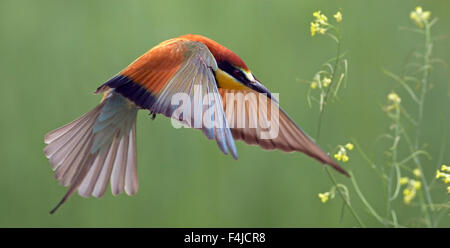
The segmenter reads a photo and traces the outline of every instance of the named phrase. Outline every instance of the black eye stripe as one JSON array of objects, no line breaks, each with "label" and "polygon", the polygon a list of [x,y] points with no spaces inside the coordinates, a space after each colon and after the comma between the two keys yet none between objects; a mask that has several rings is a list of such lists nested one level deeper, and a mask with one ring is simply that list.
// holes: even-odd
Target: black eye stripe
[{"label": "black eye stripe", "polygon": [[226,61],[219,61],[217,64],[220,69],[226,72],[230,75],[244,84],[247,84],[251,82],[249,80],[245,75],[240,69],[236,68],[228,62]]},{"label": "black eye stripe", "polygon": [[241,70],[235,69],[234,71],[234,75],[237,77],[235,78],[242,79],[240,78],[245,79],[243,78],[247,79],[246,78],[244,74]]},{"label": "black eye stripe", "polygon": [[[271,93],[261,85],[255,84],[249,80],[246,76],[240,69],[236,68],[226,61],[218,61],[217,64],[219,68],[223,71],[224,71],[248,87],[255,90],[255,91],[266,94],[269,99],[272,99]],[[253,73],[252,76],[254,77]]]}]

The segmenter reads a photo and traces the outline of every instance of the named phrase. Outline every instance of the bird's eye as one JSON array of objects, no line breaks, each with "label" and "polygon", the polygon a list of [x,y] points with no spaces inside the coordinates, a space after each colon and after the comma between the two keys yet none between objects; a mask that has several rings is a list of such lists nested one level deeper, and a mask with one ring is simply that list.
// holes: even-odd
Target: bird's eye
[{"label": "bird's eye", "polygon": [[233,73],[235,78],[236,78],[242,81],[246,79],[245,75],[244,74],[241,70],[237,69],[234,69]]}]

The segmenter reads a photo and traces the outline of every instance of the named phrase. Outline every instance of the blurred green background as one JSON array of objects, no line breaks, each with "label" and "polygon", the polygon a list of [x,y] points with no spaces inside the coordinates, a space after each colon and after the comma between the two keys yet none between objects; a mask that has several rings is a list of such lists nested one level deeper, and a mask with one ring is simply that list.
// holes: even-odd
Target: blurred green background
[{"label": "blurred green background", "polygon": [[[298,79],[311,79],[322,63],[335,54],[335,44],[324,36],[311,37],[309,27],[313,11],[320,10],[330,17],[341,7],[343,14],[343,49],[348,51],[349,67],[349,86],[342,93],[339,101],[329,105],[324,120],[320,145],[328,150],[353,138],[372,156],[382,162],[383,149],[375,145],[376,138],[388,131],[389,122],[381,107],[386,101],[386,95],[393,89],[406,98],[400,87],[382,73],[382,67],[400,73],[409,53],[422,44],[422,37],[413,33],[399,30],[399,26],[414,27],[408,15],[419,4],[439,18],[433,34],[448,36],[450,32],[450,4],[447,0],[421,1],[329,1],[325,0],[293,1],[234,0],[230,1],[110,1],[41,1],[1,0],[0,5],[0,116],[0,227],[352,227],[357,225],[347,209],[340,221],[342,201],[337,198],[323,205],[316,194],[330,190],[331,183],[320,164],[302,154],[287,154],[277,151],[270,152],[238,142],[239,161],[223,155],[215,143],[204,138],[201,132],[183,129],[173,129],[169,119],[158,116],[153,122],[144,110],[138,115],[138,164],[140,188],[136,196],[112,196],[109,189],[102,199],[84,199],[75,194],[53,217],[48,213],[66,191],[53,177],[49,164],[42,151],[44,134],[70,121],[94,107],[101,97],[92,94],[97,87],[157,43],[187,33],[203,34],[226,46],[243,58],[258,78],[273,92],[279,92],[281,105],[301,127],[311,135],[315,134],[318,116],[317,107],[310,109],[306,101],[307,86]],[[438,65],[432,72],[431,82],[433,86],[426,103],[423,139],[433,159],[425,162],[426,178],[433,178],[442,140],[450,145],[448,132],[450,111],[449,69]],[[367,198],[378,212],[384,216],[386,197],[379,179],[356,151],[351,153],[349,162],[344,167],[351,168]],[[395,204],[400,222],[413,225],[420,211],[414,206],[404,207],[400,197]],[[352,203],[367,226],[381,226],[365,210],[350,186]],[[450,62],[450,48],[448,39],[436,43],[434,54]],[[448,202],[448,196],[441,183],[433,192],[434,202]],[[439,226],[450,227],[449,217],[445,215]],[[339,181],[350,185],[348,178],[335,174]],[[443,162],[450,163],[450,153],[444,152]]]}]

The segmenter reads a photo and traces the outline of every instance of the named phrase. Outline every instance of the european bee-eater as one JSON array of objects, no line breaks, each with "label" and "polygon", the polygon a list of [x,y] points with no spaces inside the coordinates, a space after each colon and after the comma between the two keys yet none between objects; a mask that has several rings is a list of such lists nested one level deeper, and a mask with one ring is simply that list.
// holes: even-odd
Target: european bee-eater
[{"label": "european bee-eater", "polygon": [[[52,213],[76,191],[83,197],[102,197],[110,180],[113,196],[125,192],[129,195],[135,194],[138,189],[136,148],[136,118],[138,109],[149,110],[152,115],[161,114],[176,120],[187,126],[202,130],[208,139],[215,139],[223,153],[238,157],[234,140],[242,140],[248,144],[258,145],[265,149],[277,149],[287,152],[302,152],[324,164],[328,164],[341,173],[348,175],[345,171],[313,142],[278,105],[278,101],[255,77],[241,58],[225,47],[212,40],[202,36],[189,34],[162,42],[145,53],[116,75],[100,86],[95,93],[105,93],[100,104],[77,120],[46,134],[44,152],[49,160],[57,180],[68,189],[61,201],[51,212]],[[186,104],[185,99],[208,104],[192,104],[185,105],[185,109],[194,110],[194,114],[184,113],[174,116],[180,105],[174,105],[174,96],[181,93],[188,97],[181,101]],[[270,121],[275,121],[270,124],[277,129],[274,136],[261,137],[264,127],[257,124]],[[201,120],[205,118],[214,125],[203,125]],[[246,96],[259,93],[258,99]]]}]

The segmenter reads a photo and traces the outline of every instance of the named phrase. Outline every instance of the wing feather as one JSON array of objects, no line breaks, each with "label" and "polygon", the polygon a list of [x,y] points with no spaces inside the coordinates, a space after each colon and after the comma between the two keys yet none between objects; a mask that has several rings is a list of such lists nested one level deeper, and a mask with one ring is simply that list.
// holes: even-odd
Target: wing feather
[{"label": "wing feather", "polygon": [[[190,101],[190,112],[186,116],[174,117],[179,121],[193,128],[202,130],[206,137],[210,139],[215,138],[218,145],[222,152],[228,154],[229,150],[236,159],[237,154],[233,138],[226,121],[225,115],[213,72],[218,69],[216,61],[206,46],[202,43],[183,39],[179,39],[166,43],[151,50],[128,67],[121,74],[130,78],[130,80],[123,80],[119,83],[112,82],[105,84],[116,88],[116,91],[123,94],[138,105],[148,109],[156,114],[161,114],[174,119],[173,113],[181,105],[171,105],[172,97],[178,93],[185,93]],[[150,97],[149,92],[153,99],[151,105],[142,104],[147,102],[146,98]],[[204,119],[212,121],[212,125],[204,126]],[[211,115],[204,117],[205,113],[209,108]],[[157,59],[162,63],[158,64],[154,61],[148,61]]]},{"label": "wing feather", "polygon": [[[311,138],[296,125],[292,120],[278,105],[278,103],[252,90],[242,90],[218,89],[223,100],[223,104],[226,114],[228,122],[231,126],[231,129],[234,139],[243,141],[251,145],[258,145],[267,150],[278,149],[287,152],[302,152],[316,159],[325,164],[328,164],[343,174],[348,175],[348,173],[344,170],[314,143]],[[273,128],[278,129],[278,136],[268,139],[262,138],[261,133],[267,128],[269,121]],[[234,98],[227,99],[228,94],[232,94]],[[276,116],[277,107],[279,111],[278,118]],[[259,123],[256,127],[252,127],[255,123]],[[255,94],[258,98],[250,96]]]},{"label": "wing feather", "polygon": [[[168,117],[173,118],[190,127],[202,130],[206,137],[210,139],[215,138],[218,145],[222,152],[227,154],[231,151],[232,157],[237,158],[237,152],[232,134],[228,126],[214,74],[218,68],[215,58],[204,43],[181,38],[165,41],[149,51],[130,65],[119,74],[98,88],[98,92],[103,90],[107,87],[114,88],[116,92],[127,98],[142,108],[150,110],[153,114],[162,114]],[[174,117],[173,112],[182,105],[172,105],[172,97],[179,93],[185,93],[190,101],[190,113],[185,113],[181,116]],[[213,124],[208,126],[204,125],[205,119]],[[211,116],[203,116],[210,109]]]}]

